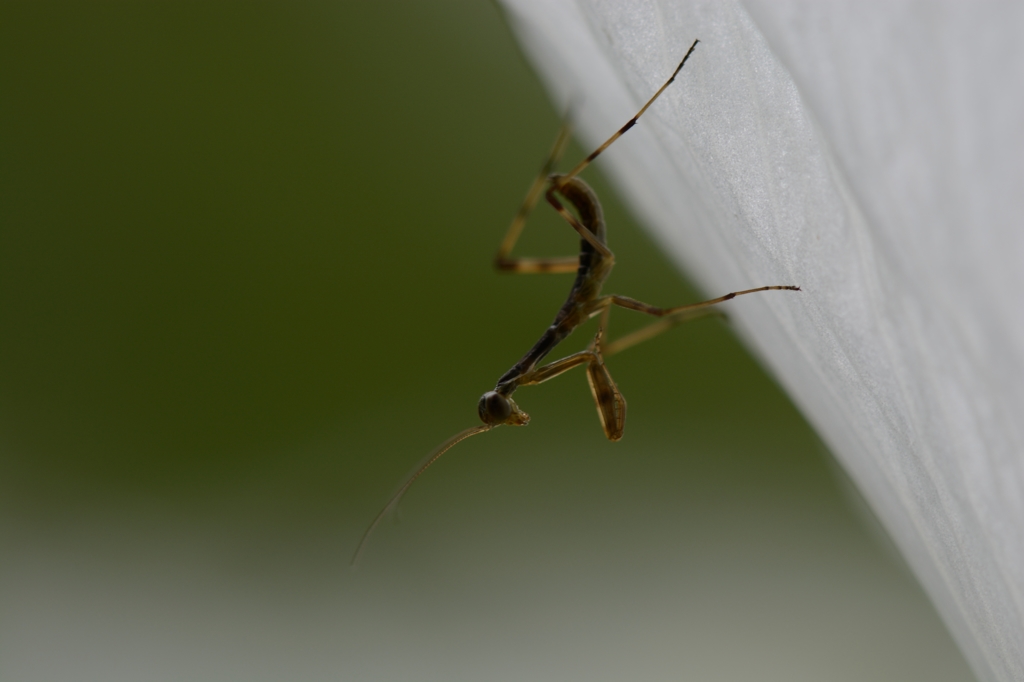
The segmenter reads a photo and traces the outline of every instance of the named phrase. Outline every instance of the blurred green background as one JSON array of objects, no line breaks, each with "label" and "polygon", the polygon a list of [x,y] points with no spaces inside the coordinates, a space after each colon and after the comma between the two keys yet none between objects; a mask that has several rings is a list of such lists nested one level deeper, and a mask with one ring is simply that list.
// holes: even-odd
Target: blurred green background
[{"label": "blurred green background", "polygon": [[[490,269],[494,251],[556,132],[559,120],[493,4],[482,1],[5,3],[0,6],[0,680],[458,679],[971,679],[965,665],[916,584],[846,501],[825,450],[785,397],[718,320],[684,326],[609,362],[630,406],[626,436],[615,445],[604,440],[582,371],[515,396],[534,421],[525,429],[500,429],[460,445],[416,485],[402,505],[401,523],[383,523],[356,573],[347,564],[360,534],[409,468],[446,436],[476,423],[475,401],[535,341],[567,293],[571,276],[502,277]],[[606,289],[660,305],[696,300],[702,295],[684,282],[620,206],[597,168],[586,175],[603,199],[618,265]],[[517,250],[528,255],[570,255],[578,244],[571,231],[541,207]],[[644,322],[622,311],[613,317],[613,336]],[[567,343],[566,354],[589,341],[590,329]]]}]

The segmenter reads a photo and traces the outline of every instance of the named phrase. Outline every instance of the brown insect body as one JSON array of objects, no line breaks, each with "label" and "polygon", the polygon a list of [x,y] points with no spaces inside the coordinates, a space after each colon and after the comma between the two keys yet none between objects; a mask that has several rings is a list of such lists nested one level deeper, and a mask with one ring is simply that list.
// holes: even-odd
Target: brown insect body
[{"label": "brown insect body", "polygon": [[[355,565],[372,532],[387,512],[395,507],[412,484],[438,459],[453,446],[469,437],[501,425],[522,426],[529,423],[529,416],[519,408],[511,396],[519,387],[543,383],[583,363],[604,433],[609,440],[616,441],[622,437],[625,423],[626,402],[605,365],[605,358],[651,338],[683,322],[714,313],[710,307],[741,295],[768,290],[800,290],[795,286],[766,286],[734,292],[703,302],[661,309],[628,297],[601,294],[602,287],[616,261],[607,244],[606,228],[600,203],[594,191],[578,175],[611,144],[636,124],[639,118],[674,80],[699,42],[695,40],[671,76],[634,117],[567,174],[552,173],[569,139],[569,128],[563,125],[551,152],[508,230],[495,259],[498,271],[518,273],[577,273],[570,293],[553,321],[530,350],[499,379],[494,390],[484,393],[477,405],[482,424],[462,431],[438,446],[406,480],[365,531],[353,559]],[[512,257],[511,253],[531,212],[542,193],[547,201],[581,237],[579,256],[546,258]],[[604,339],[612,306],[633,310],[661,319],[606,345]],[[588,348],[538,367],[539,363],[562,341],[587,320],[598,315],[602,316],[597,333]],[[576,213],[567,209],[562,200]]]},{"label": "brown insect body", "polygon": [[[542,359],[584,322],[595,314],[592,310],[594,301],[600,294],[603,285],[615,263],[614,254],[598,252],[587,239],[581,238],[577,275],[566,301],[559,310],[553,322],[536,343],[515,365],[499,378],[495,391],[508,398]],[[554,174],[549,177],[548,202],[560,207],[555,191],[561,195],[575,210],[580,224],[588,230],[599,243],[607,247],[606,230],[602,209],[595,192],[586,182],[579,178],[571,178],[563,182],[564,175]]]}]

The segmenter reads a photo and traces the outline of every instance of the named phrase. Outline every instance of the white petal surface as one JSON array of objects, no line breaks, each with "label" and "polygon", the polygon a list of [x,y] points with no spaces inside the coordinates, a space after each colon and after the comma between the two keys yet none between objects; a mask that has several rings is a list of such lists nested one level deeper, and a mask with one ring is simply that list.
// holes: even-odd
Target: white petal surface
[{"label": "white petal surface", "polygon": [[575,120],[588,142],[595,145],[626,121],[672,70],[695,37],[702,42],[674,85],[602,163],[664,249],[712,295],[763,284],[799,284],[804,293],[763,295],[729,310],[742,336],[783,383],[864,493],[925,587],[981,680],[1024,680],[1024,367],[1024,273],[1024,87],[1024,9],[1019,5],[818,3],[768,2],[728,3],[505,0],[515,30],[559,106],[573,101]]}]

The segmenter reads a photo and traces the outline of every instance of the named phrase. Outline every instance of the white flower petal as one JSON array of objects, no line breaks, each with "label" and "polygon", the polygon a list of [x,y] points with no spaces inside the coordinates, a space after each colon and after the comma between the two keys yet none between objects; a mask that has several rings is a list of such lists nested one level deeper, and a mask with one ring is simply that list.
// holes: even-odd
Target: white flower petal
[{"label": "white flower petal", "polygon": [[748,7],[728,2],[505,0],[515,30],[560,107],[573,102],[573,118],[594,146],[625,122],[668,76],[695,37],[702,41],[676,82],[601,163],[658,241],[711,295],[762,284],[799,284],[804,292],[762,295],[729,310],[747,344],[766,362],[831,447],[887,527],[982,680],[1024,680],[1024,306],[1024,59],[1022,6],[948,2],[907,4],[749,2]]}]

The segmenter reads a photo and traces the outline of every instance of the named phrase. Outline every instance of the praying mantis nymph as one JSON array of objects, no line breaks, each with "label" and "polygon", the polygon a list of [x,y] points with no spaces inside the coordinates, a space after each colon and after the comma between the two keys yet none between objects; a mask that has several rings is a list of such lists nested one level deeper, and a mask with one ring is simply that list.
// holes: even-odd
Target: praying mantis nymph
[{"label": "praying mantis nymph", "polygon": [[[529,417],[511,397],[519,387],[542,383],[584,364],[604,433],[609,440],[618,441],[623,435],[626,411],[626,402],[605,365],[605,358],[651,338],[680,323],[708,314],[710,307],[741,295],[772,290],[800,291],[800,287],[789,285],[766,286],[734,292],[702,302],[666,308],[659,308],[625,296],[601,294],[602,285],[612,270],[615,260],[606,240],[606,228],[600,203],[594,191],[578,175],[606,149],[637,123],[640,117],[675,79],[699,43],[696,39],[669,78],[632,118],[593,152],[566,174],[553,173],[554,168],[570,138],[569,125],[563,125],[540,173],[534,181],[500,246],[494,263],[499,271],[517,273],[577,273],[568,296],[552,323],[528,352],[499,378],[494,389],[483,394],[478,403],[478,413],[482,423],[456,434],[437,447],[403,483],[365,531],[352,559],[355,566],[366,545],[369,537],[388,511],[394,508],[414,482],[447,451],[463,440],[502,425],[523,426],[529,423]],[[510,255],[532,210],[541,195],[581,237],[579,256],[573,257],[539,258],[514,258]],[[660,318],[655,322],[610,343],[603,342],[610,311],[614,305]],[[581,324],[600,314],[601,318],[597,333],[587,349],[537,367],[540,362]],[[566,202],[576,214],[566,208]]]}]

